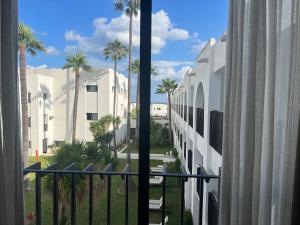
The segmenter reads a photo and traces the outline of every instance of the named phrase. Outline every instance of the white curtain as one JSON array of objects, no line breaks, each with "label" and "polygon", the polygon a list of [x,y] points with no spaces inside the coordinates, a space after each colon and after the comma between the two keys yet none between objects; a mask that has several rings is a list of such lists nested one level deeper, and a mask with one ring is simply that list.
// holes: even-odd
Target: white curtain
[{"label": "white curtain", "polygon": [[291,220],[294,175],[300,104],[300,31],[299,0],[229,0],[229,15],[226,64],[226,85],[223,142],[223,167],[221,189],[220,225],[289,225]]},{"label": "white curtain", "polygon": [[17,0],[0,0],[0,84],[0,225],[21,225],[24,223],[23,190],[22,163],[20,130],[19,97],[18,77],[17,68],[17,34],[18,10]]}]

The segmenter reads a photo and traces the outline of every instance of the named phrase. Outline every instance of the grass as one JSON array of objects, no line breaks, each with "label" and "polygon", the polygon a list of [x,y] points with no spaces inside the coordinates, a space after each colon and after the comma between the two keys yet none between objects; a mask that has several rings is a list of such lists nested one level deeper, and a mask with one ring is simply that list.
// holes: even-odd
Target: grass
[{"label": "grass", "polygon": [[[164,146],[166,147],[151,147],[150,152],[150,154],[164,154],[165,156],[166,152],[168,152],[172,150],[172,147],[168,146]],[[129,148],[131,153],[138,153],[138,149],[135,143],[131,143],[128,147],[127,149]],[[125,150],[124,153],[128,151],[126,150]]]},{"label": "grass", "polygon": [[[121,177],[112,176],[112,205],[111,218],[112,224],[124,224],[125,212],[125,194],[121,191],[123,183]],[[96,175],[94,178],[94,224],[105,225],[106,223],[107,190],[107,183],[102,191],[99,190],[100,182],[100,178]],[[173,225],[178,224],[180,212],[180,191],[179,180],[176,178],[169,178],[166,193],[166,201],[171,203],[172,210],[170,215],[168,225]],[[45,179],[42,177],[42,224],[48,225],[53,223],[52,220],[52,196],[50,192],[45,189]],[[129,224],[136,225],[137,223],[138,199],[138,193],[137,189],[130,192],[129,197]],[[81,202],[77,204],[77,225],[86,225],[88,222],[88,203],[87,192]],[[25,202],[26,214],[35,210],[35,186],[34,175],[31,178],[31,190],[25,192]],[[162,195],[162,189],[160,186],[156,187],[150,187],[150,199],[159,199]],[[150,222],[155,223],[161,223],[161,213],[150,212]],[[120,160],[116,170],[121,172],[126,163],[126,160]],[[49,157],[39,157],[44,169],[47,165],[47,161]],[[138,160],[132,160],[132,170],[137,172],[138,166]],[[175,163],[170,163],[167,170],[175,172]],[[153,160],[149,163],[154,167],[162,162]],[[135,184],[138,185],[138,177],[133,178]],[[29,160],[34,163],[34,157]]]}]

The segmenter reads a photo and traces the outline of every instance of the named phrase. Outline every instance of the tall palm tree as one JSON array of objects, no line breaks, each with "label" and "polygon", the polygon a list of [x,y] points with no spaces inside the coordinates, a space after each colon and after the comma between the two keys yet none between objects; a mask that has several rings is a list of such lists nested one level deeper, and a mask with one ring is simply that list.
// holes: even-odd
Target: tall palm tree
[{"label": "tall palm tree", "polygon": [[[136,142],[137,146],[139,142],[139,131],[138,133],[139,127],[139,119],[140,101],[140,61],[141,60],[137,59],[132,62],[132,72],[137,75],[137,85],[136,102]],[[151,66],[151,75],[157,75],[156,67],[152,65]]]},{"label": "tall palm tree", "polygon": [[27,91],[26,70],[26,52],[33,56],[34,56],[39,52],[45,52],[44,44],[37,39],[34,34],[30,27],[24,24],[25,23],[20,23],[18,27],[18,38],[19,58],[20,72],[21,94],[22,116],[22,123],[23,153],[23,158],[24,166],[27,166],[28,162],[29,147],[28,132],[28,95]]},{"label": "tall palm tree", "polygon": [[80,70],[87,71],[87,72],[91,71],[91,69],[90,65],[89,65],[85,55],[79,52],[78,51],[75,55],[71,56],[67,56],[66,60],[66,64],[64,65],[63,69],[68,69],[72,68],[75,74],[75,86],[74,103],[73,110],[72,137],[73,144],[76,138],[76,133],[77,117],[78,101],[80,76]]},{"label": "tall palm tree", "polygon": [[177,87],[177,84],[175,80],[172,80],[168,78],[169,79],[164,79],[162,80],[162,84],[158,85],[156,91],[157,94],[167,94],[168,100],[168,112],[169,126],[168,124],[169,132],[169,139],[170,145],[172,142],[171,124],[171,93],[172,95],[174,91]]},{"label": "tall palm tree", "polygon": [[[111,59],[114,63],[114,91],[113,110],[113,117],[115,120],[116,116],[116,101],[117,81],[117,62],[123,58],[127,56],[128,50],[119,40],[116,40],[107,44],[103,51],[103,55],[105,56],[105,60]],[[113,143],[114,157],[117,158],[116,141],[116,126],[114,122],[113,125]]]},{"label": "tall palm tree", "polygon": [[128,83],[128,96],[127,117],[127,136],[126,141],[128,145],[130,141],[130,134],[131,106],[131,79],[132,51],[132,37],[133,17],[138,15],[138,12],[140,8],[140,0],[115,0],[115,9],[120,11],[124,11],[127,17],[128,15],[129,19],[129,54]]}]

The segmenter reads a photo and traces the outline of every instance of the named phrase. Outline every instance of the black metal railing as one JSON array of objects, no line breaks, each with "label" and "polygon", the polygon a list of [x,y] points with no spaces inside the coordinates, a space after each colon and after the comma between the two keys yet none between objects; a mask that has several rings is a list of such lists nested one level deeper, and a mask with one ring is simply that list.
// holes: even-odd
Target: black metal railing
[{"label": "black metal railing", "polygon": [[193,107],[190,106],[189,109],[189,118],[188,121],[189,119],[189,124],[192,128],[193,126]]},{"label": "black metal railing", "polygon": [[213,192],[209,192],[208,195],[208,225],[218,225],[219,213],[219,202],[217,197],[215,193]]},{"label": "black metal railing", "polygon": [[[106,218],[106,224],[111,225],[112,197],[112,177],[118,177],[125,181],[125,211],[124,224],[128,225],[129,217],[129,181],[130,177],[140,177],[137,172],[130,172],[130,166],[126,165],[122,172],[116,172],[112,170],[111,164],[107,165],[102,171],[95,171],[92,163],[88,165],[82,170],[78,171],[75,163],[73,163],[63,169],[59,169],[58,165],[54,164],[45,169],[41,169],[41,163],[38,162],[26,168],[23,171],[24,176],[31,173],[35,174],[35,211],[36,225],[41,225],[42,217],[41,219],[42,211],[42,186],[41,179],[45,176],[53,176],[52,188],[53,188],[52,196],[53,200],[52,211],[53,216],[52,221],[54,225],[59,225],[59,197],[60,193],[59,184],[60,180],[65,176],[70,176],[71,181],[70,190],[71,195],[70,204],[70,218],[71,225],[76,225],[76,219],[78,215],[76,215],[77,206],[76,191],[77,183],[79,179],[85,179],[88,183],[88,216],[86,224],[93,225],[93,220],[94,216],[93,212],[94,198],[93,191],[94,187],[93,184],[95,176],[100,176],[101,180],[107,178],[107,201],[106,205],[107,209]],[[166,164],[162,173],[150,173],[150,176],[157,176],[162,177],[161,187],[162,191],[161,224],[165,225],[165,218],[167,214],[165,197],[166,193],[167,180],[170,178],[178,178],[180,181],[180,196],[181,194],[180,203],[180,220],[178,224],[183,225],[184,223],[185,199],[185,183],[192,179],[200,179],[202,183],[206,182],[207,183],[212,179],[220,180],[220,176],[203,174],[188,174],[183,167],[181,169],[182,173],[167,173]],[[218,213],[214,210],[212,214],[214,216]],[[208,218],[209,221],[215,221],[211,218]],[[202,189],[201,195],[204,194]],[[203,208],[203,204],[199,207]]]},{"label": "black metal railing", "polygon": [[223,112],[215,111],[211,111],[210,114],[210,137],[209,142],[212,147],[220,154],[222,155],[222,148],[223,130]]},{"label": "black metal railing", "polygon": [[200,108],[197,108],[196,111],[196,129],[197,133],[201,135],[203,138],[204,134],[204,109]]}]

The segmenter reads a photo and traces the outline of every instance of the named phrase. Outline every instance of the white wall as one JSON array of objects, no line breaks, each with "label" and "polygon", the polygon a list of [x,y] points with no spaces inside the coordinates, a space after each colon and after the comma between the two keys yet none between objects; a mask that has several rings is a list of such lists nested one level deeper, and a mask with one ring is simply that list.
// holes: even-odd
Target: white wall
[{"label": "white wall", "polygon": [[[74,80],[75,76],[72,70],[52,69],[28,69],[27,74],[28,92],[31,92],[31,102],[29,105],[29,114],[32,118],[32,126],[29,130],[29,138],[32,143],[32,147],[31,154],[34,154],[36,148],[42,154],[42,141],[44,137],[48,138],[48,145],[54,144],[55,141],[65,141],[70,142],[72,134],[72,118],[74,99]],[[98,113],[98,119],[109,114],[113,115],[113,96],[114,74],[113,70],[109,68],[95,69],[91,72],[81,72],[78,109],[77,116],[77,129],[76,136],[78,140],[92,141],[93,138],[89,129],[91,121],[87,120],[87,113]],[[117,77],[118,81],[117,92],[117,114],[121,119],[121,124],[117,134],[117,143],[124,141],[126,137],[127,90],[127,78],[121,74],[118,73]],[[43,116],[44,112],[44,106],[43,93],[48,92],[45,104],[45,112],[48,116],[48,131],[44,132]],[[88,92],[85,85],[98,85],[98,92]]]},{"label": "white wall", "polygon": [[[219,39],[220,40],[210,39],[196,59],[195,65],[193,71],[187,73],[181,83],[173,94],[172,99],[173,104],[181,104],[185,105],[186,101],[184,97],[186,92],[188,105],[193,107],[193,127],[190,126],[188,116],[186,121],[172,109],[172,127],[174,134],[174,144],[178,151],[182,161],[188,172],[188,155],[184,161],[183,152],[177,139],[175,131],[175,124],[183,135],[183,140],[187,142],[187,150],[190,149],[193,151],[193,173],[197,173],[197,167],[202,164],[208,174],[218,175],[222,162],[222,156],[209,145],[209,135],[210,111],[215,110],[222,111],[224,106],[223,98],[224,96],[224,78],[225,64],[226,42]],[[198,224],[199,206],[199,197],[196,191],[196,179],[186,183],[186,207],[190,209],[193,215],[194,224]],[[218,191],[218,182],[213,182],[204,185],[203,224],[207,224],[207,196],[209,191]],[[196,107],[204,108],[204,131],[203,138],[196,130]]]}]

